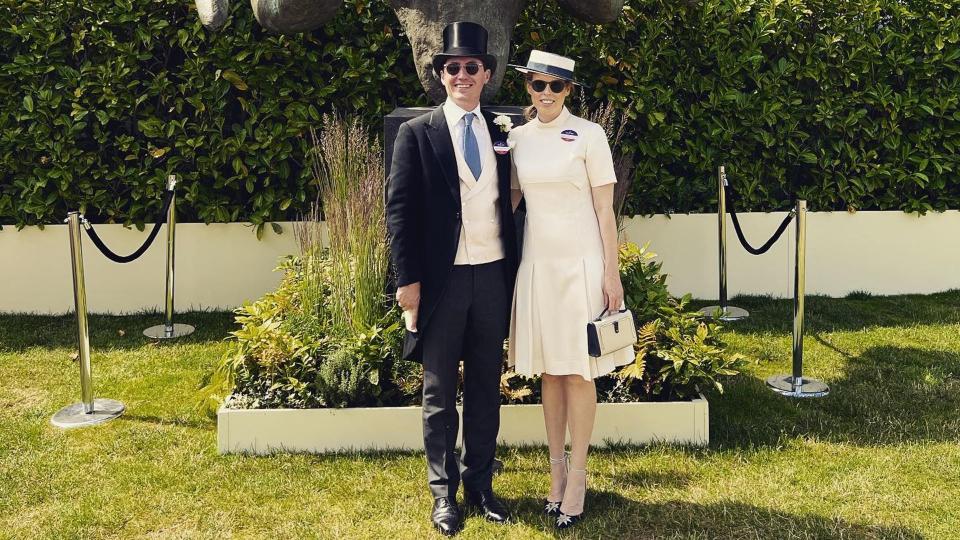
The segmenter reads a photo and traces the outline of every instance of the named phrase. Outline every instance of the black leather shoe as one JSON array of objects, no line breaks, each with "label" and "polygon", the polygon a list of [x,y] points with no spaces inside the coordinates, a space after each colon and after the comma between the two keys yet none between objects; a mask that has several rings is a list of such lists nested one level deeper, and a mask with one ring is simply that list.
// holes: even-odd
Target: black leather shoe
[{"label": "black leather shoe", "polygon": [[431,517],[432,522],[435,528],[442,534],[448,536],[453,536],[461,530],[463,523],[463,517],[459,507],[454,496],[436,498],[434,504]]},{"label": "black leather shoe", "polygon": [[487,520],[496,523],[506,523],[510,521],[510,516],[509,511],[504,503],[495,495],[491,489],[471,491],[465,491],[465,502],[469,505],[479,509]]}]

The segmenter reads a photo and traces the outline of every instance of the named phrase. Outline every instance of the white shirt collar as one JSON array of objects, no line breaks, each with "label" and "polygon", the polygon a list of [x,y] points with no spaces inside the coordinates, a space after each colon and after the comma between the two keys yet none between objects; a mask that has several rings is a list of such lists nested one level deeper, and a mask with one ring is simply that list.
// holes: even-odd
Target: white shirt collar
[{"label": "white shirt collar", "polygon": [[448,97],[443,105],[443,110],[448,126],[452,127],[458,124],[468,112],[473,112],[476,116],[475,121],[483,118],[479,104],[471,111],[467,111],[454,103],[452,99]]}]

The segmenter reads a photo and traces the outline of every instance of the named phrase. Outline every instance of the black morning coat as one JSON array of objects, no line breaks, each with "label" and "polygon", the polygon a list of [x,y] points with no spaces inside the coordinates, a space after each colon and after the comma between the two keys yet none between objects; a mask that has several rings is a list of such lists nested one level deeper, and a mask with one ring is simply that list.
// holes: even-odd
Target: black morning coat
[{"label": "black morning coat", "polygon": [[[442,107],[438,106],[434,111],[403,123],[400,127],[395,142],[390,173],[386,189],[386,222],[390,240],[391,256],[397,276],[397,287],[417,282],[421,282],[421,296],[416,333],[406,332],[403,355],[405,359],[420,361],[418,340],[428,326],[433,331],[442,331],[443,321],[432,321],[431,316],[444,290],[456,256],[461,228],[460,182],[453,145]],[[501,239],[503,243],[505,277],[508,291],[513,290],[518,262],[517,238],[510,198],[510,154],[496,154],[498,177]],[[481,109],[493,143],[506,140],[507,134],[493,123],[494,114]]]}]

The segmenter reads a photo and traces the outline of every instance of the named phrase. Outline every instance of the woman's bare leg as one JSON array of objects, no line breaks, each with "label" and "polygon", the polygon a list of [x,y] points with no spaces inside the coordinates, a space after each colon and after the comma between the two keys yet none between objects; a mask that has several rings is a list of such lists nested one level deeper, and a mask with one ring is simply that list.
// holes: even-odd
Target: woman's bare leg
[{"label": "woman's bare leg", "polygon": [[542,377],[542,404],[550,457],[551,485],[547,500],[559,503],[563,497],[566,478],[566,467],[565,460],[561,461],[565,456],[565,444],[567,420],[567,406],[565,377],[545,374]]},{"label": "woman's bare leg", "polygon": [[577,375],[564,376],[566,403],[567,409],[566,414],[571,436],[571,453],[569,478],[564,492],[561,512],[568,515],[578,515],[583,512],[586,489],[586,474],[588,451],[596,414],[596,389],[593,381],[588,381]]}]

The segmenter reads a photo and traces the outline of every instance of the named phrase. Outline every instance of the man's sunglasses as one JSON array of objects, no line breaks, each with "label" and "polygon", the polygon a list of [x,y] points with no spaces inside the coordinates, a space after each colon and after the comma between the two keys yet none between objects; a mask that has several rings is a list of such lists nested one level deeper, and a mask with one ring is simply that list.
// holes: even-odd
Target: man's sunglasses
[{"label": "man's sunglasses", "polygon": [[566,86],[566,82],[562,80],[556,80],[548,82],[543,80],[533,80],[527,82],[535,92],[543,92],[548,85],[553,93],[559,93],[563,91]]},{"label": "man's sunglasses", "polygon": [[[462,65],[468,75],[476,75],[483,67],[483,63],[471,62]],[[461,68],[461,64],[457,62],[451,62],[444,65],[444,68],[447,73],[452,76],[459,74]]]}]

